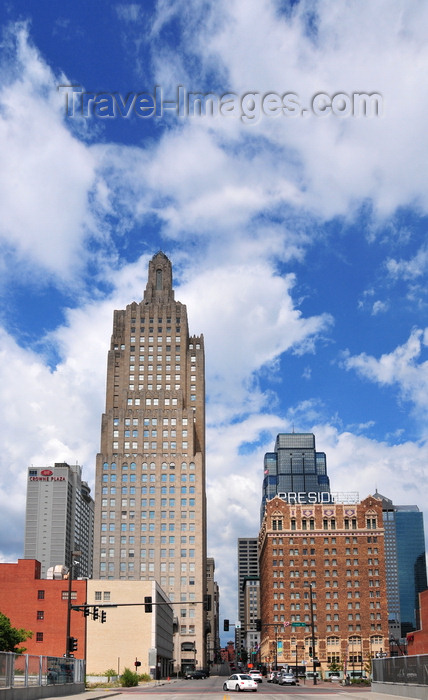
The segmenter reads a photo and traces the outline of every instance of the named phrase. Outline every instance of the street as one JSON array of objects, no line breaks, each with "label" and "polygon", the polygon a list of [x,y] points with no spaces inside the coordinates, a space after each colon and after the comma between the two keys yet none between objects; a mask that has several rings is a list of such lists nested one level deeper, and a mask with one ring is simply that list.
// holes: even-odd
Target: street
[{"label": "street", "polygon": [[[174,679],[157,683],[151,683],[146,686],[142,685],[134,688],[117,688],[111,691],[92,691],[85,693],[85,700],[96,700],[117,694],[133,696],[131,700],[156,698],[156,700],[173,700],[174,698],[205,697],[217,700],[232,700],[239,693],[223,690],[224,676],[213,676],[203,680],[196,680]],[[315,686],[309,681],[298,686],[284,686],[268,683],[264,680],[258,687],[257,696],[267,700],[281,696],[295,696],[295,700],[314,700],[318,695],[326,700],[352,695],[352,700],[388,700],[388,696],[384,695],[380,696],[376,693],[371,693],[370,687],[351,686],[346,688],[338,684],[326,683],[321,683]],[[254,693],[247,694],[254,698]]]}]

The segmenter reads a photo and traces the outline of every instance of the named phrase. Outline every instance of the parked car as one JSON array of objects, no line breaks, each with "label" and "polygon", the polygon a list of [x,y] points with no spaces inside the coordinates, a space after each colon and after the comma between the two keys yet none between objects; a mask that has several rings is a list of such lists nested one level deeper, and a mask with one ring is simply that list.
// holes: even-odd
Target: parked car
[{"label": "parked car", "polygon": [[248,674],[238,673],[230,675],[229,679],[224,682],[223,686],[223,690],[226,691],[230,690],[241,691],[249,690],[250,691],[256,692],[258,688],[258,683]]},{"label": "parked car", "polygon": [[271,675],[271,682],[274,683],[278,683],[279,679],[279,678],[281,675],[281,671],[273,671]]},{"label": "parked car", "polygon": [[279,676],[278,683],[280,685],[296,685],[298,682],[294,674],[290,673],[283,673]]},{"label": "parked car", "polygon": [[257,669],[250,669],[248,673],[251,677],[259,683],[261,683],[263,682],[263,678],[261,672]]},{"label": "parked car", "polygon": [[201,670],[193,670],[195,671],[190,671],[186,673],[186,679],[203,679],[207,678],[207,674],[205,671]]}]

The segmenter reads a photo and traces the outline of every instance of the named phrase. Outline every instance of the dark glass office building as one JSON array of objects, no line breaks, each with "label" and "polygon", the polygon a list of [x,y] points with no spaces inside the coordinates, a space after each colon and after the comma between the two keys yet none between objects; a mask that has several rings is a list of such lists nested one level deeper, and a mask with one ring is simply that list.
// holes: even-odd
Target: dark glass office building
[{"label": "dark glass office building", "polygon": [[384,530],[385,528],[385,553],[389,622],[390,637],[392,642],[405,639],[407,633],[419,628],[419,593],[427,589],[427,579],[423,514],[416,505],[394,505],[392,501],[376,492],[377,497],[382,499]]},{"label": "dark glass office building", "polygon": [[327,503],[331,502],[329,477],[327,476],[326,453],[316,451],[314,433],[296,433],[286,434],[282,433],[277,436],[275,446],[275,451],[266,453],[264,459],[264,473],[261,512],[261,522],[264,514],[265,503],[276,495],[280,495],[285,500],[290,503]]}]

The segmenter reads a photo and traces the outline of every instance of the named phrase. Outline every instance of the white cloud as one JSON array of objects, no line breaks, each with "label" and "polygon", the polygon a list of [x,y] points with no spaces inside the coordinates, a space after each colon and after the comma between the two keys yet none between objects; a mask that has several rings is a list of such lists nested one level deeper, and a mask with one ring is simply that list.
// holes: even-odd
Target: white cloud
[{"label": "white cloud", "polygon": [[284,277],[274,274],[270,266],[262,262],[243,265],[229,263],[206,271],[192,272],[191,278],[180,289],[181,296],[191,310],[191,328],[203,329],[207,350],[207,374],[210,404],[219,404],[213,411],[223,416],[223,420],[230,419],[235,413],[261,410],[266,398],[261,396],[257,387],[255,373],[286,351],[311,352],[318,336],[329,330],[333,319],[327,314],[306,318],[295,308],[291,295],[294,279],[290,274]]},{"label": "white cloud", "polygon": [[417,362],[428,343],[428,329],[414,329],[406,342],[389,353],[385,353],[378,359],[365,353],[355,356],[347,356],[344,361],[344,366],[348,369],[353,369],[360,375],[383,386],[396,386],[402,398],[413,403],[417,412],[421,410],[425,419],[428,409],[428,361]]},{"label": "white cloud", "polygon": [[428,510],[425,504],[421,503],[420,494],[425,492],[428,486],[428,477],[426,467],[428,456],[428,445],[424,442],[419,444],[410,441],[395,445],[391,445],[347,432],[340,432],[329,424],[319,424],[312,427],[316,437],[317,449],[326,452],[328,473],[330,477],[331,490],[340,492],[355,491],[363,498],[377,490],[383,495],[392,499],[395,504],[411,505],[417,504],[424,509],[426,519]]},{"label": "white cloud", "polygon": [[389,258],[386,262],[387,271],[392,278],[396,279],[413,280],[426,275],[428,268],[428,249],[426,246],[422,246],[413,257],[408,260],[397,260],[393,258]]},{"label": "white cloud", "polygon": [[[16,52],[11,60],[3,65],[0,84],[0,141],[2,145],[3,165],[0,176],[0,205],[2,212],[0,231],[3,256],[16,255],[20,263],[22,278],[25,267],[32,277],[38,277],[40,268],[68,283],[89,255],[85,249],[86,238],[96,233],[96,216],[89,203],[89,193],[96,187],[96,162],[88,147],[71,134],[64,124],[65,100],[56,89],[61,80],[56,78],[33,46],[29,43],[27,26],[19,25],[7,35],[10,42],[16,42]],[[2,268],[5,277],[8,273],[9,263]]]},{"label": "white cloud", "polygon": [[372,315],[375,316],[381,313],[385,313],[389,308],[389,304],[380,300],[378,300],[373,303],[372,310]]},{"label": "white cloud", "polygon": [[[186,35],[185,19],[193,12],[192,42],[180,44],[180,50],[198,57],[188,90],[200,91],[204,73],[214,72],[218,77],[218,93],[232,91],[240,95],[246,92],[296,92],[304,104],[309,105],[313,95],[323,91],[332,96],[338,93],[382,93],[385,114],[380,118],[325,117],[263,118],[257,125],[247,126],[222,118],[207,122],[209,129],[225,134],[237,143],[244,138],[243,148],[232,152],[236,168],[246,160],[245,140],[251,140],[261,148],[274,145],[277,157],[275,170],[270,169],[269,160],[256,171],[263,181],[268,172],[271,189],[274,182],[284,202],[305,207],[325,217],[352,213],[360,203],[370,199],[379,214],[385,217],[399,206],[416,203],[426,212],[426,199],[423,185],[427,159],[425,132],[425,121],[428,99],[420,90],[417,77],[427,70],[428,52],[423,31],[427,8],[419,6],[417,12],[406,3],[384,1],[365,6],[365,11],[349,4],[300,2],[287,14],[281,14],[278,4],[271,1],[250,0],[243,5],[238,2],[218,2],[206,12],[206,5],[195,0],[183,15],[183,31]],[[158,65],[158,77],[174,75],[173,65],[177,58],[172,52]],[[286,162],[287,186],[281,186],[285,173],[281,168]],[[169,20],[168,13],[163,13],[161,27]],[[173,18],[179,17],[176,3]],[[266,196],[269,186],[262,186]]]}]

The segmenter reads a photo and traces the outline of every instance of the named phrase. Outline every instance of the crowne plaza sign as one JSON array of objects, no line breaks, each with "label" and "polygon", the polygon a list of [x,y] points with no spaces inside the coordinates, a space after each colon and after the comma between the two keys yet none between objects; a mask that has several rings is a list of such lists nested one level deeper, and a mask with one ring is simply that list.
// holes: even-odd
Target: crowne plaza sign
[{"label": "crowne plaza sign", "polygon": [[38,470],[30,470],[29,475],[29,481],[41,481],[45,482],[50,481],[66,481],[65,476],[55,476],[51,469],[42,469],[39,474]]}]

